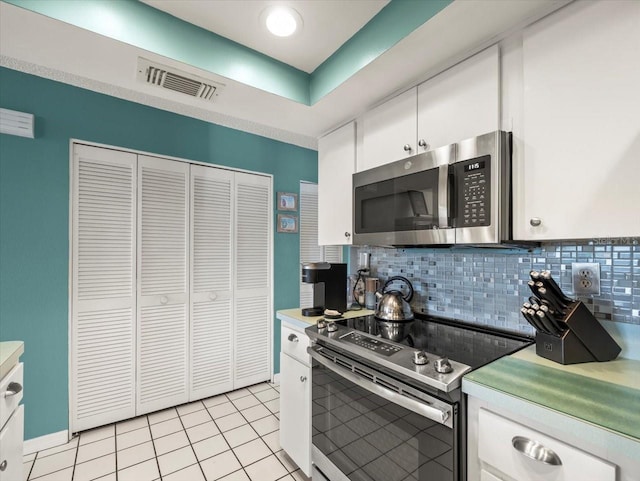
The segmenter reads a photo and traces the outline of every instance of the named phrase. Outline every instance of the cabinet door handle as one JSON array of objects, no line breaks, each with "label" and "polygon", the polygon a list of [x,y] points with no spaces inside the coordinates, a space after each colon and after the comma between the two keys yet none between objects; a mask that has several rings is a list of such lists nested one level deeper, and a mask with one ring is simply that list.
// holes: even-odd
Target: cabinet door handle
[{"label": "cabinet door handle", "polygon": [[291,342],[299,342],[299,341],[298,337],[294,334],[289,334],[288,339]]},{"label": "cabinet door handle", "polygon": [[300,376],[300,380],[301,382],[305,382],[307,379],[307,377],[305,376]]},{"label": "cabinet door handle", "polygon": [[4,394],[5,398],[16,395],[21,392],[23,388],[21,384],[17,382],[10,382],[7,387],[7,389]]},{"label": "cabinet door handle", "polygon": [[410,144],[405,144],[403,147],[404,151],[407,152],[411,152],[412,148]]},{"label": "cabinet door handle", "polygon": [[540,226],[542,222],[540,218],[535,217],[530,219],[530,225],[535,227]]},{"label": "cabinet door handle", "polygon": [[351,233],[349,232],[345,232],[344,234],[347,238],[351,236]]},{"label": "cabinet door handle", "polygon": [[418,142],[418,146],[423,147],[425,149],[429,148],[427,143],[424,139],[420,139]]},{"label": "cabinet door handle", "polygon": [[1,464],[0,462],[0,471],[5,471],[7,467],[7,463],[8,464],[6,460],[3,460]]},{"label": "cabinet door handle", "polygon": [[555,452],[541,444],[528,438],[520,436],[516,436],[512,438],[512,445],[516,450],[525,456],[548,465],[557,466],[563,465],[559,457]]}]

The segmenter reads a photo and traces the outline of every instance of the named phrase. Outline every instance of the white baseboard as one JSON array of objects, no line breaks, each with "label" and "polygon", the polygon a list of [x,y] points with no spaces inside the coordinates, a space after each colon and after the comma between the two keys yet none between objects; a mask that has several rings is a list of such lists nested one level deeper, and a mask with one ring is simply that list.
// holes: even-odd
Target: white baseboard
[{"label": "white baseboard", "polygon": [[272,384],[279,385],[280,383],[280,373],[278,373],[273,376]]},{"label": "white baseboard", "polygon": [[68,430],[64,430],[24,441],[23,450],[23,454],[26,455],[61,445],[65,444],[69,441]]}]

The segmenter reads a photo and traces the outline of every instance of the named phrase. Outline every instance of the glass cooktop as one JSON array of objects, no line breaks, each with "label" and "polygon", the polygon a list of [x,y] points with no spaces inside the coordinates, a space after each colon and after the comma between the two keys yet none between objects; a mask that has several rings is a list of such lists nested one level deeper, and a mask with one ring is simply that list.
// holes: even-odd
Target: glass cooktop
[{"label": "glass cooktop", "polygon": [[[401,344],[418,349],[465,364],[474,369],[493,361],[505,355],[510,354],[532,343],[534,339],[505,332],[461,323],[462,322],[429,317],[430,318],[416,318],[414,322],[409,335]],[[381,336],[375,316],[371,315],[333,321],[345,327],[376,336]],[[347,341],[356,344],[363,341],[356,336]],[[385,344],[393,344],[385,340]]]}]

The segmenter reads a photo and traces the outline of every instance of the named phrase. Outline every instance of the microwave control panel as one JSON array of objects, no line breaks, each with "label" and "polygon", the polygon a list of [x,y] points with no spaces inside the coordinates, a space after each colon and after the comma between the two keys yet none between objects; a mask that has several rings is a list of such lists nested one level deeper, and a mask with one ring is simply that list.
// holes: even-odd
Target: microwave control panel
[{"label": "microwave control panel", "polygon": [[460,162],[453,165],[456,188],[455,192],[456,198],[456,227],[460,228],[467,227],[489,226],[491,222],[491,157],[488,155]]}]

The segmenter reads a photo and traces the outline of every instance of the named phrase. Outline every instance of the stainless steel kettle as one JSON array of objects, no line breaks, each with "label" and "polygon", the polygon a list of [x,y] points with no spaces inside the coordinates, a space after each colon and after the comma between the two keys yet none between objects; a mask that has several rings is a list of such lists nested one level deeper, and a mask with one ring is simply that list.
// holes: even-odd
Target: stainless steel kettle
[{"label": "stainless steel kettle", "polygon": [[[376,292],[376,296],[378,299],[378,304],[375,315],[379,320],[388,321],[410,321],[415,318],[409,303],[413,296],[414,291],[411,282],[403,276],[394,276],[389,278],[380,291]],[[386,290],[394,281],[403,281],[407,286],[409,291],[405,296],[398,290]]]}]

